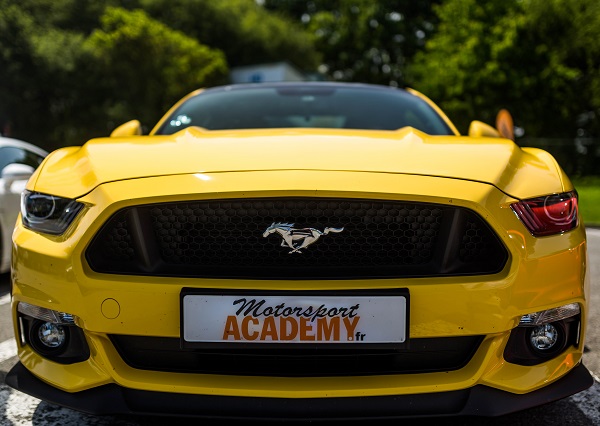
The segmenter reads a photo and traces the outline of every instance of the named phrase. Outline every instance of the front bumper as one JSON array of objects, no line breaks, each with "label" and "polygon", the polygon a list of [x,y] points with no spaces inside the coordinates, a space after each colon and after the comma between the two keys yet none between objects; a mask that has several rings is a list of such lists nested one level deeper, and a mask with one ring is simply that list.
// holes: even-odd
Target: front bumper
[{"label": "front bumper", "polygon": [[152,415],[261,420],[353,420],[410,417],[461,416],[500,416],[556,401],[589,388],[593,383],[593,378],[583,364],[578,365],[562,378],[548,386],[524,395],[518,395],[481,385],[462,390],[412,395],[396,395],[369,397],[325,398],[266,398],[179,394],[130,389],[111,384],[75,393],[68,393],[48,385],[35,377],[21,363],[17,363],[6,376],[6,383],[13,388],[49,402],[94,415]]},{"label": "front bumper", "polygon": [[[355,173],[306,173],[299,175],[275,172],[250,174],[246,192],[239,190],[240,181],[224,173],[207,184],[189,176],[181,176],[104,184],[81,200],[89,207],[65,236],[49,238],[18,226],[13,235],[13,314],[15,333],[19,337],[17,305],[22,302],[74,315],[91,351],[88,360],[64,365],[38,355],[26,342],[18,341],[20,363],[6,378],[10,386],[49,401],[97,414],[128,413],[223,417],[307,419],[450,415],[499,415],[563,398],[588,387],[593,383],[581,363],[585,333],[589,286],[584,229],[580,228],[560,236],[536,239],[524,232],[523,226],[507,206],[514,200],[490,186],[475,182],[448,180],[412,176],[361,176],[359,191],[339,191]],[[121,207],[158,201],[202,198],[288,196],[292,187],[294,196],[314,196],[312,188],[325,182],[330,186],[319,195],[448,203],[472,209],[485,218],[496,231],[511,254],[505,270],[493,275],[431,278],[320,280],[290,280],[230,279],[112,275],[93,272],[84,260],[85,248],[107,218]],[[208,288],[227,293],[250,291],[276,292],[282,290],[304,292],[381,291],[406,287],[410,292],[410,339],[482,336],[483,341],[466,366],[450,371],[422,371],[418,374],[387,374],[304,377],[223,374],[212,372],[176,372],[157,369],[142,370],[125,362],[109,337],[115,335],[144,336],[176,339],[180,338],[180,294],[183,287]],[[503,356],[509,337],[523,315],[572,303],[581,306],[581,338],[557,357],[532,366],[508,363]],[[416,195],[398,193],[396,188],[413,188]],[[190,193],[172,195],[173,188],[189,188]],[[250,190],[267,186],[275,189],[259,191]]]}]

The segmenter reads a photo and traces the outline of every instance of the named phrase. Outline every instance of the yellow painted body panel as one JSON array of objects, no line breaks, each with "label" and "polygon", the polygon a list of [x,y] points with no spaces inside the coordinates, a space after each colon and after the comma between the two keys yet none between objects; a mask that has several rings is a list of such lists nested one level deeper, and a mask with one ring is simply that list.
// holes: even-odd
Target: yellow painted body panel
[{"label": "yellow painted body panel", "polygon": [[[504,139],[480,146],[471,143],[472,161],[462,160],[464,179],[458,179],[459,166],[450,161],[452,152],[468,153],[467,140],[424,139],[418,132],[408,131],[398,140],[389,140],[389,132],[381,132],[382,154],[375,160],[376,149],[360,157],[361,132],[357,132],[356,147],[349,137],[346,159],[324,161],[308,154],[320,145],[316,142],[302,146],[301,137],[312,131],[287,132],[233,132],[222,139],[191,130],[169,138],[122,140],[122,152],[105,139],[82,148],[90,155],[89,160],[76,149],[65,150],[58,161],[49,160],[44,168],[44,181],[37,180],[30,189],[54,191],[62,181],[65,194],[78,194],[86,207],[64,235],[55,237],[39,234],[24,228],[19,222],[13,236],[13,316],[20,301],[75,315],[79,326],[84,330],[92,354],[89,360],[71,365],[58,365],[35,354],[28,345],[18,347],[22,364],[43,380],[71,393],[111,382],[135,389],[198,394],[302,398],[311,397],[398,395],[456,390],[482,384],[519,394],[538,389],[562,377],[582,359],[583,346],[570,347],[558,357],[535,366],[520,366],[505,362],[502,354],[510,333],[524,314],[578,302],[582,309],[582,342],[585,336],[589,280],[584,226],[558,236],[533,238],[509,207],[515,196],[511,188],[521,195],[559,192],[569,188],[570,182],[555,171],[541,153],[526,154]],[[334,280],[252,280],[148,277],[99,274],[89,269],[84,257],[85,249],[105,221],[120,208],[147,203],[208,199],[270,197],[280,196],[341,197],[429,202],[466,207],[480,214],[497,233],[510,254],[505,269],[495,275],[427,278]],[[227,376],[156,372],[133,369],[124,363],[107,337],[108,333],[176,337],[180,335],[180,292],[183,287],[252,290],[332,290],[408,288],[410,295],[410,338],[427,337],[485,335],[485,339],[467,366],[452,372],[380,376],[299,378]],[[476,162],[477,155],[510,157],[510,171]],[[236,153],[235,158],[214,158],[204,167],[195,168],[208,153],[227,152],[218,144],[229,143]],[[143,165],[128,160],[130,145],[149,143],[148,157],[137,158]],[[425,161],[431,143],[446,154],[446,164],[441,154]],[[444,172],[430,176],[423,172],[427,161]],[[276,138],[286,137],[289,151],[276,151]],[[335,147],[341,134],[333,131],[322,136]],[[520,172],[537,176],[517,185],[515,181]],[[178,165],[170,164],[169,148],[177,153]],[[263,154],[270,156],[245,162],[243,156]],[[125,180],[125,169],[144,178]],[[252,147],[263,134],[264,142],[252,155]],[[82,179],[73,179],[68,167],[75,168]],[[309,163],[302,169],[291,166],[302,164],[295,155]],[[106,166],[112,151],[115,168]],[[376,140],[379,133],[368,132]]]},{"label": "yellow painted body panel", "polygon": [[78,198],[88,193],[101,184],[122,180],[148,177],[200,173],[214,173],[280,170],[347,171],[430,176],[476,181],[491,184],[510,196],[520,199],[570,190],[572,186],[553,159],[544,151],[533,149],[523,150],[510,140],[498,138],[475,138],[452,136],[430,136],[409,127],[394,131],[340,130],[328,129],[278,129],[222,131],[207,131],[191,127],[169,136],[145,136],[95,139],[80,147],[63,148],[51,154],[41,167],[44,180],[31,179],[27,188],[68,198]]}]

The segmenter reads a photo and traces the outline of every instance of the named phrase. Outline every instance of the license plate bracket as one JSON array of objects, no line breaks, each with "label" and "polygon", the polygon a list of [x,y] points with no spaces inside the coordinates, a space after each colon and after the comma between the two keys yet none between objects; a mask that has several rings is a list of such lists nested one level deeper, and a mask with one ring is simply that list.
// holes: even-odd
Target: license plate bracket
[{"label": "license plate bracket", "polygon": [[251,291],[198,288],[183,288],[180,296],[181,328],[180,341],[183,349],[233,347],[238,344],[247,347],[292,346],[337,348],[342,349],[383,347],[401,349],[408,349],[409,293],[407,288],[377,290],[341,291]]}]

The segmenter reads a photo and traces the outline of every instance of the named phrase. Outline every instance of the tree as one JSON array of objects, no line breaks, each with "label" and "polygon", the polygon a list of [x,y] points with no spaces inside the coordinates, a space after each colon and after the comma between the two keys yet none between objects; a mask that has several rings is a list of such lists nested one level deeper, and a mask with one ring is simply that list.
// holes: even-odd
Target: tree
[{"label": "tree", "polygon": [[61,138],[61,130],[57,128],[61,119],[64,118],[77,95],[72,89],[71,83],[76,75],[77,61],[84,37],[80,34],[56,29],[37,22],[34,16],[20,6],[9,1],[1,0],[0,5],[0,131],[38,144],[45,147],[52,147],[48,140]]},{"label": "tree", "polygon": [[319,55],[315,49],[312,37],[295,22],[285,17],[268,11],[257,5],[256,0],[139,0],[139,4],[148,14],[173,28],[183,32],[187,35],[195,38],[204,44],[222,50],[225,54],[230,67],[272,62],[287,61],[303,71],[314,71],[319,62]]},{"label": "tree", "polygon": [[172,104],[186,94],[198,88],[222,84],[228,82],[228,68],[223,52],[208,47],[189,37],[151,18],[142,10],[129,11],[121,8],[109,7],[101,19],[101,27],[93,32],[85,42],[89,60],[95,66],[87,70],[96,75],[97,79],[92,90],[104,92],[103,101],[97,111],[116,124],[125,119],[137,118],[147,125],[153,125]]},{"label": "tree", "polygon": [[[290,20],[264,10],[252,0],[225,0],[217,2],[206,0],[31,0],[0,0],[0,132],[10,129],[11,136],[30,141],[50,150],[67,145],[79,145],[92,137],[107,135],[114,126],[134,117],[142,120],[146,126],[151,126],[172,102],[195,88],[228,82],[228,62],[234,65],[270,61],[288,61],[311,71],[319,61],[312,39]],[[154,18],[139,9],[146,6]]]},{"label": "tree", "polygon": [[305,28],[316,36],[316,47],[324,56],[319,70],[333,80],[365,82],[399,86],[405,86],[405,68],[416,52],[420,50],[428,36],[434,30],[437,19],[431,7],[439,2],[435,0],[422,1],[406,0],[393,1],[385,0],[264,0],[264,7],[273,11],[287,14],[302,22]]},{"label": "tree", "polygon": [[428,41],[423,52],[416,55],[414,65],[410,67],[410,84],[427,94],[444,108],[464,134],[471,119],[479,119],[493,124],[499,108],[507,108],[512,112],[516,122],[531,136],[574,137],[582,127],[582,120],[576,117],[586,117],[586,132],[597,132],[600,101],[599,87],[600,41],[600,6],[596,0],[492,0],[484,2],[473,0],[448,0],[435,9],[440,21],[437,32]]}]

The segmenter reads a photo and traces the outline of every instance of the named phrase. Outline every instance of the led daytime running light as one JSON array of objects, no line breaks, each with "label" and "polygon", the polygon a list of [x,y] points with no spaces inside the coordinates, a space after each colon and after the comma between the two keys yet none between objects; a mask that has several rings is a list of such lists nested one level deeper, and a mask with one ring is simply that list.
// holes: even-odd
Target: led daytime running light
[{"label": "led daytime running light", "polygon": [[531,313],[522,316],[519,325],[520,326],[530,327],[543,325],[562,320],[580,314],[580,307],[578,303],[574,303],[566,305],[557,308],[553,308],[548,310]]},{"label": "led daytime running light", "polygon": [[75,325],[75,317],[74,315],[49,309],[33,305],[23,302],[19,302],[17,309],[19,313],[47,322],[60,325]]}]

